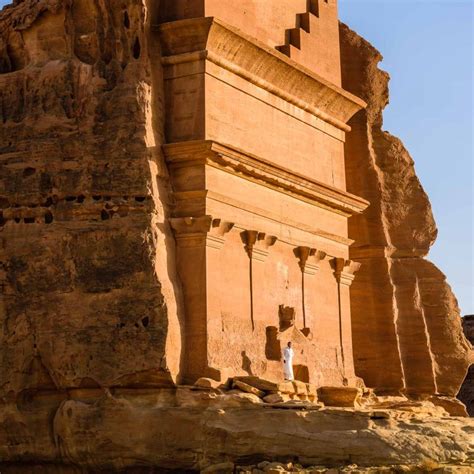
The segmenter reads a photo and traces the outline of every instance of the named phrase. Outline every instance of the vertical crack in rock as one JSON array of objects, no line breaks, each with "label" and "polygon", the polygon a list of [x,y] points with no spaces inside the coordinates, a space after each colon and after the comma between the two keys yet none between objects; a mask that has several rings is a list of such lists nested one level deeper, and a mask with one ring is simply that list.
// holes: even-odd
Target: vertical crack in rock
[{"label": "vertical crack in rock", "polygon": [[[387,259],[388,277],[389,281],[392,286],[391,307],[393,312],[393,328],[395,336],[396,342],[397,351],[396,356],[400,365],[396,364],[397,371],[400,370],[401,380],[399,385],[390,385],[386,388],[389,390],[392,388],[399,387],[403,392],[406,391],[406,376],[402,359],[402,350],[398,327],[400,323],[399,320],[400,316],[399,311],[397,304],[397,300],[396,293],[394,290],[393,280],[391,274],[392,262]],[[373,315],[376,317],[378,315]],[[351,307],[352,310],[352,304]]]},{"label": "vertical crack in rock", "polygon": [[423,328],[426,339],[426,346],[428,351],[431,364],[431,374],[433,379],[434,387],[434,393],[438,393],[437,381],[436,372],[436,361],[433,352],[430,333],[428,329],[426,318],[425,310],[421,299],[418,276],[416,278],[415,293],[415,303],[416,307],[420,312],[422,320]]},{"label": "vertical crack in rock", "polygon": [[343,88],[364,99],[368,105],[367,110],[358,113],[350,122],[352,129],[346,140],[346,170],[348,191],[370,200],[371,206],[361,215],[349,219],[349,234],[356,242],[350,252],[351,258],[364,263],[352,288],[351,302],[356,372],[370,385],[380,390],[396,392],[400,390],[416,395],[433,394],[456,396],[472,357],[470,346],[462,334],[460,315],[456,300],[443,274],[432,264],[424,259],[436,238],[437,232],[429,201],[415,173],[413,161],[399,139],[382,130],[382,112],[388,101],[388,74],[378,69],[377,65],[382,58],[378,51],[345,25],[340,24]]}]

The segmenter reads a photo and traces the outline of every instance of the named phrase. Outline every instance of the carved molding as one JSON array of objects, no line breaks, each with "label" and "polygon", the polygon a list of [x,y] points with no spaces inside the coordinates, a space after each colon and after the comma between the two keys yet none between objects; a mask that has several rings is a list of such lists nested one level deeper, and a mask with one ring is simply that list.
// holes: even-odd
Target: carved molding
[{"label": "carved molding", "polygon": [[233,223],[219,219],[213,219],[210,230],[207,236],[206,243],[208,247],[214,248],[220,250],[223,246],[225,242],[225,237],[228,232],[234,227],[234,223]]},{"label": "carved molding", "polygon": [[319,262],[325,259],[327,255],[326,253],[320,250],[305,246],[300,246],[295,248],[294,252],[299,261],[299,266],[302,272],[309,275],[315,275],[319,269]]},{"label": "carved molding", "polygon": [[364,211],[370,203],[364,199],[339,189],[301,175],[269,162],[264,159],[229,146],[212,141],[203,140],[177,143],[164,145],[163,149],[167,161],[172,168],[187,167],[201,165],[208,165],[222,170],[229,173],[257,183],[307,202],[343,215],[347,217]]},{"label": "carved molding", "polygon": [[245,244],[245,249],[250,259],[263,262],[265,261],[269,253],[269,250],[276,242],[278,240],[276,236],[268,235],[262,232],[254,230],[246,230],[241,234],[243,240]]},{"label": "carved molding", "polygon": [[344,131],[349,131],[350,127],[345,123],[359,110],[366,107],[366,103],[359,98],[340,88],[256,39],[215,18],[196,18],[165,23],[155,27],[160,36],[163,55],[162,63],[166,66],[172,67],[178,64],[207,60],[237,75],[271,93]]},{"label": "carved molding", "polygon": [[350,260],[347,260],[343,258],[333,258],[332,263],[335,277],[339,284],[350,286],[355,278],[355,273],[361,268],[361,263]]},{"label": "carved molding", "polygon": [[199,217],[185,217],[171,218],[170,223],[176,238],[180,246],[198,246],[204,244],[210,248],[221,249],[225,241],[225,235],[233,228],[234,224],[230,222],[224,221],[218,218],[214,219],[211,216],[207,215]]}]

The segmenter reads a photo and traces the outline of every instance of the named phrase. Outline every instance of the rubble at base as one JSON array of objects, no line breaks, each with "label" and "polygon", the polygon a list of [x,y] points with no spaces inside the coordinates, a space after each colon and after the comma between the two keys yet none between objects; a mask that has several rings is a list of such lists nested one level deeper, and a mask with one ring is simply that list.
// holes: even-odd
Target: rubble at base
[{"label": "rubble at base", "polygon": [[226,394],[251,394],[259,400],[276,407],[304,407],[314,409],[321,407],[358,408],[375,408],[383,410],[396,410],[400,412],[426,413],[443,416],[448,415],[462,417],[468,416],[465,406],[455,398],[443,396],[429,396],[410,399],[401,395],[385,395],[377,396],[372,389],[366,387],[330,386],[317,387],[312,384],[302,382],[297,380],[278,382],[267,380],[254,376],[238,376],[229,379],[226,383],[221,383],[209,378],[199,378],[194,385],[193,389],[214,389],[218,393],[225,393],[226,389],[233,388]]},{"label": "rubble at base", "polygon": [[202,472],[206,473],[221,474],[235,473],[242,474],[284,474],[289,473],[312,474],[343,474],[347,473],[356,474],[417,474],[428,473],[447,474],[451,473],[462,474],[470,474],[472,471],[472,467],[468,466],[463,467],[459,466],[441,466],[434,463],[427,463],[416,466],[403,465],[396,466],[361,467],[354,464],[338,467],[312,466],[304,467],[300,464],[272,462],[264,461],[255,466],[236,466],[231,463],[223,463],[219,465],[211,466]]}]

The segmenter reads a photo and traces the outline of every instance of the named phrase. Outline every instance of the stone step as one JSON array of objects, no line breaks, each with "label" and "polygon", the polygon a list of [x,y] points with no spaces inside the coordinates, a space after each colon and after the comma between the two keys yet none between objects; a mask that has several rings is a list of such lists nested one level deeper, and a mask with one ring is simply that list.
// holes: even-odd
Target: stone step
[{"label": "stone step", "polygon": [[233,388],[236,388],[242,391],[256,395],[261,398],[265,396],[265,392],[255,387],[240,380],[235,380],[234,378],[233,384]]},{"label": "stone step", "polygon": [[292,393],[294,392],[294,388],[291,382],[286,381],[282,382],[278,382],[267,380],[254,376],[237,376],[232,378],[235,381],[241,381],[258,389],[267,392],[275,392]]},{"label": "stone step", "polygon": [[297,21],[297,26],[302,29],[306,32],[309,33],[317,28],[318,24],[318,17],[313,14],[309,12],[304,13],[298,14]]},{"label": "stone step", "polygon": [[318,399],[327,406],[336,407],[355,407],[361,398],[362,394],[362,390],[354,387],[341,387],[323,386],[318,389]]}]

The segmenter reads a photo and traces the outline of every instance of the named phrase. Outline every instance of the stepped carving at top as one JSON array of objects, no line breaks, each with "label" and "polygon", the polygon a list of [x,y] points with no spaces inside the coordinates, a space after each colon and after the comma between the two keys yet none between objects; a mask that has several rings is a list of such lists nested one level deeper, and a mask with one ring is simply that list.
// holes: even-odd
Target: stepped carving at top
[{"label": "stepped carving at top", "polygon": [[297,14],[295,27],[286,30],[285,44],[277,46],[278,50],[293,60],[337,85],[341,85],[341,64],[339,60],[339,41],[337,0],[309,0],[305,12]]},{"label": "stepped carving at top", "polygon": [[[275,0],[122,0],[20,0],[0,11],[0,321],[0,471],[39,469],[48,472],[88,472],[151,469],[199,470],[223,462],[230,473],[243,460],[297,462],[304,465],[418,466],[473,463],[468,449],[470,422],[465,419],[465,406],[454,398],[472,359],[471,347],[463,336],[455,298],[440,271],[424,258],[436,234],[429,203],[415,175],[411,158],[398,140],[381,131],[381,115],[388,96],[386,74],[376,69],[380,56],[368,43],[337,21],[337,1]],[[282,349],[292,341],[294,381],[283,381]]]}]

